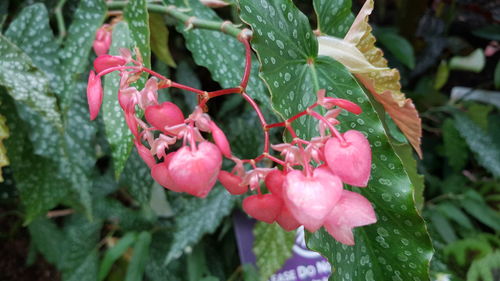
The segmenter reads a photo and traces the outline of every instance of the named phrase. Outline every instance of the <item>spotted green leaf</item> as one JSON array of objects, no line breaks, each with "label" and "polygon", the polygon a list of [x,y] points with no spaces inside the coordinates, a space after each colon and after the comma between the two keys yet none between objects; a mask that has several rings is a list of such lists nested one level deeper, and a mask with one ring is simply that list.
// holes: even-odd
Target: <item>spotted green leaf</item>
[{"label": "spotted green leaf", "polygon": [[70,90],[73,86],[74,79],[87,70],[88,58],[97,29],[101,26],[104,20],[107,9],[104,1],[100,0],[81,0],[79,5],[72,18],[72,22],[68,30],[68,34],[64,42],[64,47],[60,54],[60,58],[62,65],[62,70],[64,82],[64,89],[61,94],[62,100],[62,108],[66,111],[73,100],[71,95],[75,93]]},{"label": "spotted green leaf", "polygon": [[[329,260],[333,268],[333,273],[329,280],[428,280],[429,261],[432,255],[432,247],[422,218],[417,212],[413,198],[414,188],[399,158],[392,148],[380,119],[367,95],[343,65],[328,57],[317,57],[317,43],[306,16],[295,7],[292,1],[266,0],[259,1],[239,0],[242,20],[251,25],[254,32],[252,44],[258,55],[262,66],[261,76],[269,87],[274,108],[284,117],[290,117],[314,102],[317,90],[326,89],[328,95],[347,99],[357,103],[364,111],[359,117],[344,112],[339,117],[341,131],[352,129],[359,130],[367,136],[372,148],[373,157],[371,178],[367,188],[350,188],[366,197],[374,206],[378,221],[372,225],[355,229],[356,245],[349,247],[336,242],[326,231],[322,230],[306,235],[307,246],[311,249],[319,252]],[[305,139],[318,134],[315,130],[316,122],[308,118],[304,118],[294,123],[297,134]]]},{"label": "spotted green leaf", "polygon": [[313,2],[315,11],[317,16],[317,21],[318,23],[317,30],[324,34],[326,34],[340,38],[343,38],[346,34],[354,19],[351,9],[352,1],[350,0],[314,0]]},{"label": "spotted green leaf", "polygon": [[292,256],[292,250],[295,240],[295,231],[287,232],[278,225],[276,224],[268,224],[258,221],[253,231],[255,238],[253,248],[253,250],[256,256],[256,262],[259,272],[260,280],[268,280],[271,276],[273,274],[282,267],[286,260]]},{"label": "spotted green leaf", "polygon": [[166,64],[172,67],[176,67],[176,64],[172,56],[168,45],[169,31],[165,24],[164,20],[163,15],[155,13],[149,13],[149,23],[151,31],[151,48],[153,53],[162,61]]},{"label": "spotted green leaf", "polygon": [[147,9],[147,0],[130,0],[124,11],[124,15],[125,19],[129,25],[130,35],[133,41],[134,46],[138,48],[143,59],[144,64],[147,68],[151,66],[151,57],[150,38],[149,19],[149,15]]},{"label": "spotted green leaf", "polygon": [[[120,77],[117,71],[104,76],[104,93],[102,109],[107,139],[111,146],[113,162],[115,171],[115,176],[118,177],[122,172],[129,157],[133,144],[133,137],[125,121],[123,112],[118,101],[118,94]],[[133,44],[127,22],[120,22],[114,26],[112,37],[112,43],[109,52],[112,55],[119,55],[119,48],[130,48]]]},{"label": "spotted green leaf", "polygon": [[27,106],[32,110],[36,112],[48,123],[50,123],[59,128],[62,128],[61,117],[58,110],[56,98],[48,92],[49,82],[46,75],[34,66],[33,61],[26,54],[3,35],[0,34],[0,51],[2,55],[0,58],[0,84],[6,88],[8,93],[18,102]]},{"label": "spotted green leaf", "polygon": [[57,92],[61,91],[62,82],[60,68],[58,53],[59,47],[55,39],[49,23],[49,14],[44,4],[38,3],[24,8],[11,24],[5,33],[5,36],[18,46],[32,59],[35,66],[45,72],[52,89]]},{"label": "spotted green leaf", "polygon": [[151,175],[151,171],[147,165],[144,162],[135,149],[134,149],[128,159],[124,169],[124,173],[122,175],[122,180],[123,184],[127,187],[129,192],[133,198],[142,204],[145,204],[149,202],[151,195],[152,186],[154,181]]},{"label": "spotted green leaf", "polygon": [[[182,22],[177,25],[177,30],[183,34],[186,40],[186,45],[193,55],[196,64],[206,67],[212,75],[212,79],[220,83],[221,87],[228,88],[237,87],[241,80],[244,70],[245,57],[244,46],[236,39],[220,32],[200,29],[193,29],[187,30]],[[269,104],[268,92],[263,82],[257,77],[258,69],[258,64],[254,57],[252,67],[252,74],[249,81],[247,89],[248,94],[265,106]],[[168,1],[179,6],[189,8],[188,14],[210,20],[222,21],[213,10],[203,5],[197,0],[191,0],[187,1],[181,0],[170,0]]]},{"label": "spotted green leaf", "polygon": [[477,125],[463,113],[456,111],[454,115],[455,124],[456,128],[460,134],[465,140],[469,147],[475,154],[478,162],[496,177],[500,177],[500,148],[497,142],[486,132]]},{"label": "spotted green leaf", "polygon": [[0,98],[1,98],[0,109],[6,119],[6,123],[10,130],[10,137],[4,140],[4,142],[10,162],[16,187],[19,192],[25,215],[25,222],[29,222],[36,217],[43,215],[62,201],[68,195],[67,182],[58,175],[52,173],[57,170],[57,162],[35,155],[33,146],[28,137],[29,131],[28,127],[19,119],[14,101],[1,91]]},{"label": "spotted green leaf", "polygon": [[180,256],[186,247],[193,245],[201,239],[203,235],[214,232],[224,217],[230,213],[233,207],[235,200],[235,196],[231,196],[222,186],[216,185],[207,198],[203,199],[197,198],[192,198],[185,200],[181,205],[185,207],[179,213],[175,215],[176,228],[173,234],[173,239],[172,246],[168,252],[165,262],[167,263]]}]

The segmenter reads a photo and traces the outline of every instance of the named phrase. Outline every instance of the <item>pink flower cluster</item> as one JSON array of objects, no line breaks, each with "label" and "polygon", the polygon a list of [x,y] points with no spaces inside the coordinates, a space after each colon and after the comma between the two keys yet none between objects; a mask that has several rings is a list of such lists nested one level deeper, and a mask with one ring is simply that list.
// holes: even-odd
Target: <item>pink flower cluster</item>
[{"label": "pink flower cluster", "polygon": [[[218,179],[232,195],[256,192],[243,200],[243,210],[252,217],[267,223],[277,222],[284,230],[291,231],[302,225],[313,233],[323,226],[339,242],[349,245],[354,245],[353,228],[375,223],[376,217],[371,203],[361,195],[343,188],[343,184],[359,187],[366,187],[370,177],[371,163],[371,149],[366,137],[358,131],[352,130],[340,134],[334,126],[341,124],[337,118],[343,110],[356,114],[361,114],[361,108],[348,100],[326,97],[324,89],[317,93],[317,101],[305,110],[281,123],[267,124],[256,104],[245,92],[246,80],[240,87],[212,92],[201,91],[174,82],[144,67],[139,55],[135,60],[128,50],[121,50],[120,56],[100,55],[94,62],[94,71],[90,71],[87,94],[91,119],[95,119],[101,106],[103,95],[100,77],[114,71],[119,71],[121,77],[118,98],[128,126],[134,137],[135,146],[141,157],[151,170],[151,176],[160,184],[173,192],[183,192],[202,198],[206,197]],[[263,153],[255,159],[240,159],[233,155],[225,134],[203,109],[209,98],[232,93],[241,94],[257,111],[265,133],[265,148]],[[170,102],[158,103],[158,88],[176,87],[189,90],[199,95],[200,103],[187,118],[178,106]],[[293,122],[306,115],[317,119],[319,136],[308,140],[299,138],[294,131]],[[293,139],[290,143],[269,145],[268,129],[285,126]],[[153,75],[141,91],[131,85],[145,72]],[[274,161],[282,169],[256,166],[264,158]],[[230,171],[221,170],[223,157],[235,162],[234,168]],[[271,155],[269,147],[281,154],[283,160]],[[313,109],[321,106],[327,113],[321,114]],[[145,113],[143,119],[137,116],[138,111]]]}]

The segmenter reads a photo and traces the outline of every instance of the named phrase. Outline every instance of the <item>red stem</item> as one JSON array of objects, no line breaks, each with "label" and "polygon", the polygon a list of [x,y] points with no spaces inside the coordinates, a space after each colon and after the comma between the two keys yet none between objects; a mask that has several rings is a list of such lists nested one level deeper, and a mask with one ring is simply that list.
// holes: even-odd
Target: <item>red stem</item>
[{"label": "red stem", "polygon": [[248,82],[251,70],[251,49],[249,41],[247,39],[245,40],[241,40],[245,46],[245,65],[244,74],[241,82],[240,85],[243,89],[246,89]]}]

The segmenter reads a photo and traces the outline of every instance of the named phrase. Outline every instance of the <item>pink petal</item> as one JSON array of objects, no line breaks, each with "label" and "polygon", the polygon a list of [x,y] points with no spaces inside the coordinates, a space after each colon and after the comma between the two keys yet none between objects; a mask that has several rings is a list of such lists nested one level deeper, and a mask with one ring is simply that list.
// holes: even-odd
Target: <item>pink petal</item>
[{"label": "pink petal", "polygon": [[308,177],[304,175],[302,171],[294,170],[287,174],[284,187],[284,198],[286,205],[292,214],[297,220],[301,224],[310,231],[313,232],[320,228],[328,214],[329,214],[339,199],[342,191],[342,183],[339,178],[325,169],[315,169],[312,175]]},{"label": "pink petal", "polygon": [[138,152],[138,153],[143,160],[148,166],[150,168],[152,168],[156,163],[156,161],[153,156],[150,150],[143,145],[137,140],[135,140],[134,144]]},{"label": "pink petal", "polygon": [[324,225],[326,229],[335,239],[344,244],[349,245],[354,245],[354,238],[352,232],[352,228],[372,224],[376,222],[377,220],[374,210],[370,202],[366,198],[359,194],[351,191],[343,190],[342,196],[326,219]]},{"label": "pink petal", "polygon": [[235,195],[240,195],[246,193],[248,190],[248,186],[242,184],[242,178],[226,171],[221,170],[218,175],[218,179],[230,194]]},{"label": "pink petal", "polygon": [[89,108],[90,116],[90,120],[94,120],[97,116],[101,107],[103,99],[103,91],[100,77],[95,75],[94,71],[91,70],[89,76],[87,88],[87,97]]},{"label": "pink petal", "polygon": [[216,182],[222,163],[222,156],[217,146],[209,142],[205,141],[198,144],[198,146],[196,150],[187,146],[180,148],[172,158],[168,168],[170,176],[174,184],[185,192],[195,196],[203,198],[206,197]]},{"label": "pink petal", "polygon": [[266,194],[262,195],[253,195],[246,197],[243,201],[242,206],[244,211],[249,215],[258,220],[268,223],[274,222],[276,218],[279,214],[283,205],[283,201],[276,196],[272,194]]},{"label": "pink petal", "polygon": [[94,61],[94,67],[97,73],[101,73],[100,72],[109,68],[125,65],[127,62],[125,58],[118,56],[114,56],[105,54],[97,57]]},{"label": "pink petal", "polygon": [[344,99],[328,97],[327,96],[324,100],[325,103],[328,104],[334,105],[344,109],[350,112],[355,114],[359,114],[362,113],[362,109],[356,104],[348,100]]},{"label": "pink petal", "polygon": [[231,151],[229,143],[224,133],[215,123],[211,121],[209,124],[209,127],[211,131],[215,143],[218,147],[224,156],[228,158],[231,158]]},{"label": "pink petal", "polygon": [[275,169],[267,174],[265,178],[265,184],[269,191],[273,194],[281,198],[283,195],[283,186],[285,178],[285,176],[283,172],[279,170]]},{"label": "pink petal", "polygon": [[358,131],[350,130],[343,134],[346,143],[344,144],[337,138],[332,138],[328,140],[325,146],[324,155],[327,163],[332,172],[339,177],[345,183],[353,186],[366,187],[370,177],[371,167],[371,149],[369,143],[363,134]]},{"label": "pink petal", "polygon": [[171,159],[172,159],[176,152],[173,152],[168,154],[165,158],[164,162],[154,165],[154,166],[151,171],[151,174],[153,178],[157,182],[164,187],[172,191],[177,192],[181,192],[185,191],[180,187],[176,186],[171,177],[168,169]]},{"label": "pink petal", "polygon": [[110,45],[106,44],[108,43],[103,41],[98,41],[96,39],[93,43],[93,47],[94,51],[95,52],[97,56],[105,55],[108,52]]},{"label": "pink petal", "polygon": [[159,130],[164,131],[166,127],[169,127],[185,123],[184,122],[184,117],[182,112],[179,107],[177,107],[174,103],[170,102],[165,102],[158,105],[151,105],[146,108],[145,113],[146,120],[153,126]]},{"label": "pink petal", "polygon": [[291,231],[297,229],[300,225],[300,224],[286,206],[287,205],[283,205],[283,207],[280,213],[276,219],[276,221],[283,229],[287,231]]}]

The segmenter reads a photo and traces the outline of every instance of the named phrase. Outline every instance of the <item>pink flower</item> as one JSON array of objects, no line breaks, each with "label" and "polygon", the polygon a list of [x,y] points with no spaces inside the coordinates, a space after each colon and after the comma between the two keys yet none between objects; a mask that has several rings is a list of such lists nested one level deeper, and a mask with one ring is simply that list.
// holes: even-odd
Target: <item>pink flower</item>
[{"label": "pink flower", "polygon": [[95,75],[94,71],[90,70],[87,88],[87,99],[89,107],[90,117],[91,120],[94,120],[97,116],[101,107],[103,99],[103,91],[100,77]]},{"label": "pink flower", "polygon": [[218,176],[218,179],[230,194],[235,195],[240,195],[246,193],[248,190],[248,185],[246,185],[242,184],[242,178],[234,174],[221,170]]},{"label": "pink flower", "polygon": [[232,155],[229,143],[223,131],[212,121],[208,124],[210,129],[215,143],[218,147],[224,156],[228,158],[231,158],[231,154]]},{"label": "pink flower", "polygon": [[106,24],[102,26],[97,30],[95,39],[93,43],[93,48],[97,56],[99,56],[103,55],[107,53],[109,49],[111,44],[112,36],[110,29],[110,25]]},{"label": "pink flower", "polygon": [[120,56],[114,56],[106,54],[97,57],[94,61],[94,67],[97,73],[103,72],[102,71],[110,68],[119,66],[123,66],[127,64],[127,60],[124,58]]},{"label": "pink flower", "polygon": [[362,187],[366,186],[370,177],[371,167],[371,150],[369,142],[361,132],[353,130],[350,130],[342,135],[345,140],[345,144],[337,138],[331,138],[325,145],[324,156],[331,171],[341,179],[344,183],[355,186]]},{"label": "pink flower", "polygon": [[367,225],[375,223],[377,220],[374,210],[370,202],[366,198],[359,194],[351,191],[343,190],[340,199],[325,220],[324,226],[329,233],[338,241],[347,245],[354,245],[355,243],[352,231],[353,228]]},{"label": "pink flower", "polygon": [[198,144],[197,148],[186,146],[179,149],[172,158],[168,167],[168,172],[173,183],[178,189],[195,196],[203,198],[206,197],[216,182],[222,163],[222,156],[217,146],[209,142],[205,141]]},{"label": "pink flower", "polygon": [[278,215],[279,215],[282,208],[283,204],[282,200],[278,197],[272,194],[259,194],[249,196],[244,199],[242,205],[244,211],[249,215],[258,220],[268,223],[273,223]]},{"label": "pink flower", "polygon": [[302,171],[294,170],[288,173],[284,185],[284,200],[287,207],[296,220],[308,230],[312,232],[316,231],[322,226],[325,219],[331,211],[339,199],[343,188],[342,183],[339,178],[331,173],[326,169],[319,168],[314,170],[313,175],[305,176]]},{"label": "pink flower", "polygon": [[169,127],[184,123],[184,116],[181,110],[174,103],[170,102],[165,102],[158,105],[151,105],[146,107],[145,114],[146,120],[154,127],[159,130],[164,131],[166,127]]}]

